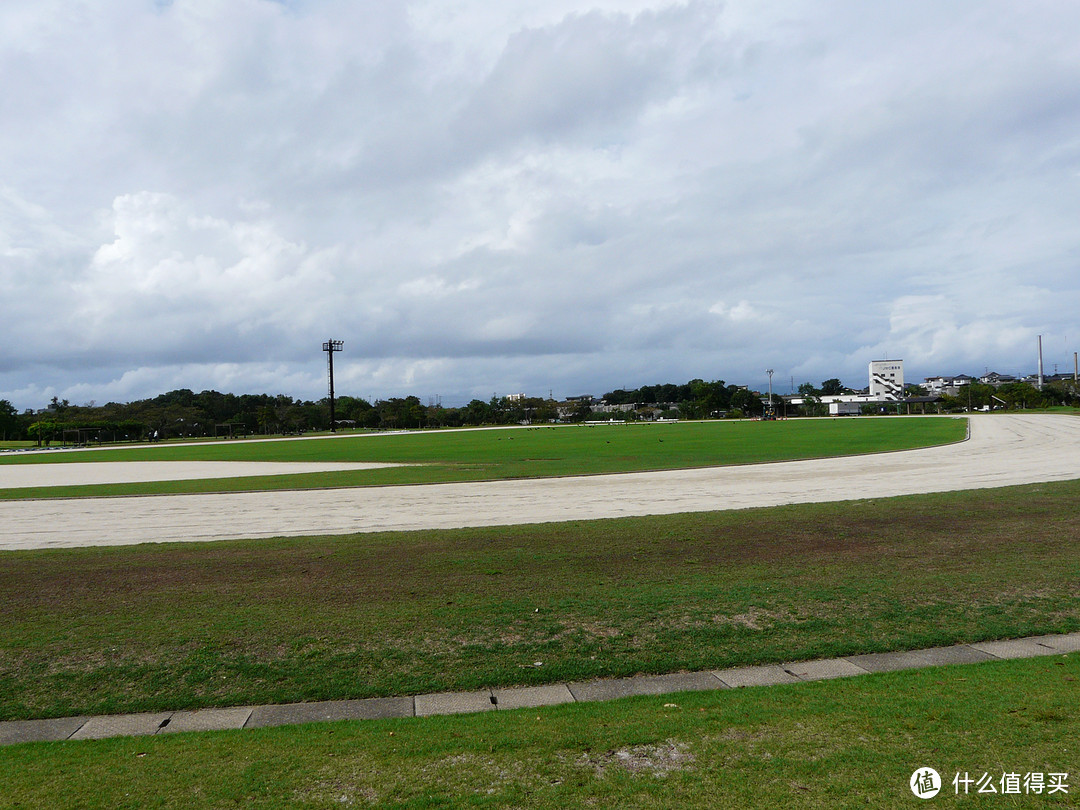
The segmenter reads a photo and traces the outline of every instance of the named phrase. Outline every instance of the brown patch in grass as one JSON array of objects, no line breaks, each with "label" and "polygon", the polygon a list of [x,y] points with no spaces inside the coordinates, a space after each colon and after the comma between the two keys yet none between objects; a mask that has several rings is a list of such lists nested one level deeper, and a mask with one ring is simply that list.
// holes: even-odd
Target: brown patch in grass
[{"label": "brown patch in grass", "polygon": [[726,623],[744,627],[753,630],[761,630],[771,625],[780,617],[774,612],[753,607],[747,612],[729,616],[715,615],[711,618],[717,623]]},{"label": "brown patch in grass", "polygon": [[574,635],[581,634],[590,638],[607,639],[619,637],[622,633],[619,629],[575,616],[564,616],[559,619],[562,629],[549,637],[553,640],[560,640]]},{"label": "brown patch in grass", "polygon": [[603,777],[608,769],[615,768],[627,771],[634,775],[649,775],[659,778],[664,778],[672,772],[691,769],[695,759],[687,744],[670,739],[659,745],[641,745],[611,750],[602,754],[582,753],[577,762],[579,766],[592,769],[597,777]]}]

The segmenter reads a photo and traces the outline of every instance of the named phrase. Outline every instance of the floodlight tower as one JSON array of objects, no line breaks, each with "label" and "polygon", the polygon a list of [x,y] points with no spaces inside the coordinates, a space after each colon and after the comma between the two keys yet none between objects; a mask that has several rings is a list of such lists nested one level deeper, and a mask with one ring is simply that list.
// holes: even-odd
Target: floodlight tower
[{"label": "floodlight tower", "polygon": [[331,432],[336,432],[334,384],[333,361],[333,353],[342,351],[343,341],[339,340],[330,340],[322,343],[322,350],[328,353],[329,383],[329,398],[330,420],[330,428]]}]

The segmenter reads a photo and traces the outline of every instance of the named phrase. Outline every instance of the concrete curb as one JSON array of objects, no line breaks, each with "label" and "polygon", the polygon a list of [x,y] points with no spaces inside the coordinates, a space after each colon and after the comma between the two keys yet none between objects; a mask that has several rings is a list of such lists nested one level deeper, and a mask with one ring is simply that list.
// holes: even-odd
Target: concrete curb
[{"label": "concrete curb", "polygon": [[841,658],[711,671],[596,680],[573,683],[397,697],[121,715],[0,722],[0,745],[202,731],[230,730],[344,720],[418,717],[550,706],[573,702],[603,701],[632,696],[785,684],[929,667],[1080,652],[1080,632],[1068,634],[984,642],[901,652],[855,655]]}]

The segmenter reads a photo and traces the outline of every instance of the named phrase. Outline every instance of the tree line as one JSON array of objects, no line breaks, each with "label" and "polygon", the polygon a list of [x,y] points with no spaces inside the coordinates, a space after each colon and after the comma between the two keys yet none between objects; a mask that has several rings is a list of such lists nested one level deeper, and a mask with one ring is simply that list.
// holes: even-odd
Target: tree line
[{"label": "tree line", "polygon": [[[196,393],[188,389],[177,389],[152,398],[123,403],[77,405],[55,397],[44,412],[19,414],[7,400],[0,400],[0,440],[33,440],[41,444],[139,441],[266,434],[296,434],[330,429],[329,400],[304,401],[281,394],[234,394],[208,390]],[[398,429],[582,421],[595,417],[593,400],[585,397],[568,405],[549,398],[493,396],[489,401],[474,399],[460,408],[425,404],[415,395],[373,401],[346,395],[335,398],[335,416],[337,428]],[[681,385],[668,384],[608,392],[601,400],[608,404],[636,407],[603,414],[604,418],[647,419],[659,417],[708,418],[732,410],[753,415],[763,409],[758,395],[722,381],[707,382],[699,379]]]},{"label": "tree line", "polygon": [[[274,434],[301,434],[311,431],[326,431],[331,427],[328,397],[317,401],[298,400],[282,394],[237,394],[179,389],[148,399],[119,403],[75,405],[55,397],[45,412],[19,414],[9,401],[0,399],[0,441],[31,439],[42,445],[62,442],[75,444]],[[370,402],[361,398],[342,396],[335,398],[336,427],[341,428],[395,429],[554,421],[559,415],[555,402],[534,397],[515,401],[505,397],[494,397],[489,401],[474,400],[460,409],[423,404],[416,395]]]},{"label": "tree line", "polygon": [[[46,412],[19,414],[9,401],[0,399],[0,441],[31,439],[41,444],[138,441],[268,434],[296,434],[330,429],[329,400],[304,401],[281,394],[237,394],[179,389],[152,398],[125,403],[75,405],[54,396]],[[416,395],[371,401],[346,395],[335,399],[337,427],[384,430],[580,421],[596,418],[630,420],[664,417],[690,419],[753,416],[762,414],[766,395],[724,381],[695,379],[683,384],[662,384],[610,391],[599,398],[604,407],[596,407],[590,398],[580,398],[569,404],[536,397],[493,397],[487,401],[476,399],[459,408],[424,403]],[[1027,383],[1010,383],[996,387],[973,382],[956,397],[942,397],[939,408],[948,411],[995,408],[1019,409],[1042,408],[1065,404],[1080,406],[1080,388],[1069,379],[1046,385],[1042,391]],[[786,409],[787,415],[821,415],[814,407],[816,397],[847,391],[835,377],[816,386],[806,382],[798,387],[809,403],[801,413]],[[774,393],[773,406],[782,413],[783,399]],[[910,395],[926,393],[912,386]]]},{"label": "tree line", "polygon": [[1059,406],[1080,406],[1080,387],[1074,380],[1064,379],[1046,383],[1041,390],[1028,382],[1010,382],[996,386],[975,382],[962,386],[955,396],[948,395],[941,398],[942,408],[952,411],[998,409],[1014,410],[1037,409]]},{"label": "tree line", "polygon": [[[635,414],[643,419],[659,415],[677,416],[686,419],[703,419],[727,416],[758,416],[765,410],[763,396],[742,386],[727,384],[724,380],[708,381],[695,379],[681,385],[669,384],[646,386],[631,390],[619,389],[604,394],[601,400],[609,405],[635,405]],[[773,399],[774,406],[779,407],[783,399],[775,393]]]}]

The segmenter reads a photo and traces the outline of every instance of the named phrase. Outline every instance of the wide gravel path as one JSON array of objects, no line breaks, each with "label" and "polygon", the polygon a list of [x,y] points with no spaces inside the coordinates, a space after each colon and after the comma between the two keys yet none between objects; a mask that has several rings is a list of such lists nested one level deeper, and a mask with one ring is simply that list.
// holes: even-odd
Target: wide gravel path
[{"label": "wide gravel path", "polygon": [[3,550],[344,533],[515,524],[746,508],[796,503],[871,498],[1080,478],[1080,419],[1071,415],[973,415],[969,441],[941,447],[863,456],[728,467],[582,477],[392,487],[215,494],[0,502],[0,546]]}]

